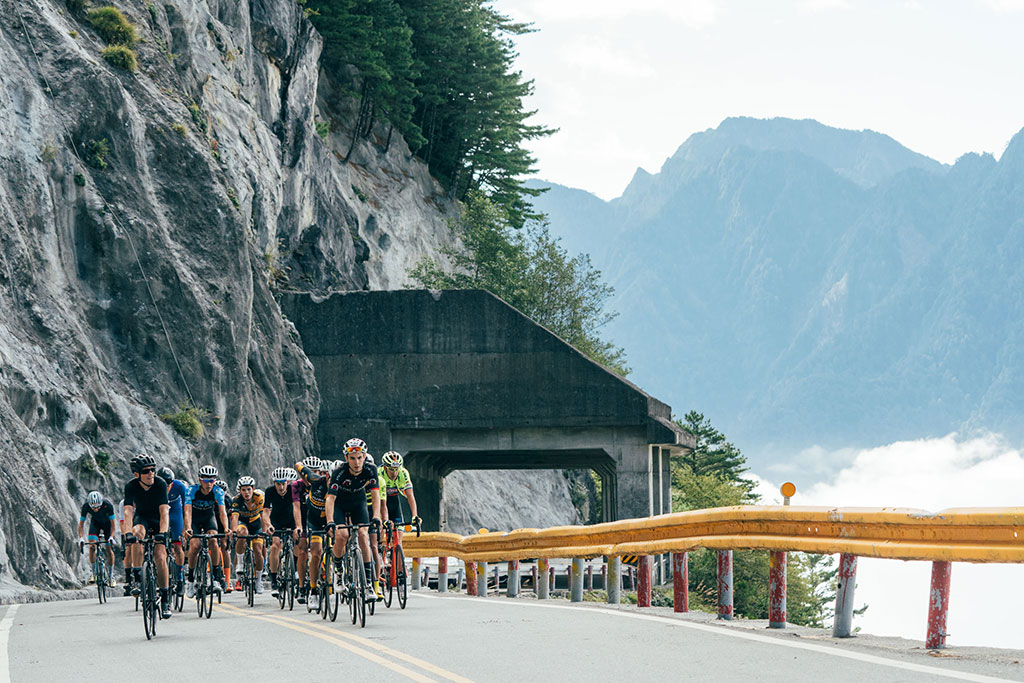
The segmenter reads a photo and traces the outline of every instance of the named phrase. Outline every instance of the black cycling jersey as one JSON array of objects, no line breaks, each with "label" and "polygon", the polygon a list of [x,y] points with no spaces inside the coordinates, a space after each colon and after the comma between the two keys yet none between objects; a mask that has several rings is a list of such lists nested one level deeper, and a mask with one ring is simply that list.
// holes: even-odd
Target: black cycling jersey
[{"label": "black cycling jersey", "polygon": [[293,495],[291,486],[287,484],[284,496],[277,493],[276,487],[272,485],[264,490],[264,509],[270,510],[270,522],[276,529],[293,528],[295,524],[293,510]]},{"label": "black cycling jersey", "polygon": [[365,506],[367,493],[375,489],[379,489],[378,472],[374,465],[364,464],[362,468],[358,474],[353,474],[347,464],[335,470],[330,480],[329,493],[336,496],[336,505],[340,504],[346,510],[354,508],[356,504]]},{"label": "black cycling jersey", "polygon": [[90,517],[89,536],[97,536],[101,534],[111,537],[114,524],[115,513],[113,503],[107,499],[103,499],[100,507],[95,510],[86,502],[82,507],[80,513],[80,518],[83,523],[88,515]]},{"label": "black cycling jersey", "polygon": [[318,520],[324,520],[326,516],[325,509],[329,481],[329,477],[318,475],[299,463],[295,468],[307,485],[307,497],[308,519],[312,522]]},{"label": "black cycling jersey", "polygon": [[147,489],[142,484],[140,478],[132,479],[125,484],[124,491],[124,503],[126,507],[130,505],[134,507],[134,516],[136,520],[143,519],[151,523],[159,522],[160,516],[160,506],[168,504],[167,485],[165,481],[159,477],[155,477],[153,485]]}]

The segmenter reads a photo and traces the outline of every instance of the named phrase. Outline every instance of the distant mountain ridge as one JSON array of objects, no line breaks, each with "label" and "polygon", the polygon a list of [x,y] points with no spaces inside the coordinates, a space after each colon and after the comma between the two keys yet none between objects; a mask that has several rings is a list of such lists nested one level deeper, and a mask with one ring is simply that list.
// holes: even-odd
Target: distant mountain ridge
[{"label": "distant mountain ridge", "polygon": [[989,155],[967,154],[951,167],[919,155],[879,132],[835,130],[814,121],[736,118],[689,138],[655,175],[639,171],[620,198],[607,202],[579,190],[554,185],[535,202],[569,250],[587,252],[617,291],[612,307],[621,313],[607,330],[627,350],[634,380],[682,412],[691,407],[704,411],[757,462],[758,453],[777,454],[815,444],[830,446],[869,445],[975,427],[1024,435],[1017,423],[1024,406],[1024,278],[1024,133],[1016,136],[998,162]]}]

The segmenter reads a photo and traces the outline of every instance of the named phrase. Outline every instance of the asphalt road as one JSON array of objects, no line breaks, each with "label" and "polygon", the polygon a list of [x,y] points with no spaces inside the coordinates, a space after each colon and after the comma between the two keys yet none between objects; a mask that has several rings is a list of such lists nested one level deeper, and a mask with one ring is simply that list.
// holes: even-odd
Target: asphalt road
[{"label": "asphalt road", "polygon": [[267,592],[249,609],[238,592],[229,594],[210,619],[198,619],[193,601],[186,601],[185,611],[159,623],[157,638],[147,642],[132,599],[116,598],[104,605],[85,600],[0,607],[0,681],[124,680],[175,681],[201,676],[206,679],[247,674],[251,680],[286,680],[341,676],[373,677],[377,680],[455,681],[588,680],[716,680],[857,681],[1024,680],[1024,668],[1009,657],[932,657],[925,653],[870,646],[867,642],[815,642],[794,632],[775,634],[738,623],[718,624],[698,615],[676,616],[665,610],[639,610],[635,608],[499,597],[440,596],[422,591],[411,593],[407,610],[379,606],[363,630],[348,622],[343,611],[335,624],[301,610],[281,611]]}]

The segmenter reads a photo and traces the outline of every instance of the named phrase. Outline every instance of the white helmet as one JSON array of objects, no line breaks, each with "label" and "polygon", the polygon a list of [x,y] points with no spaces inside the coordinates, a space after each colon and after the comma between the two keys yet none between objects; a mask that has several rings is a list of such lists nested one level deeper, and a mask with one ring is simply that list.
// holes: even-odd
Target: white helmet
[{"label": "white helmet", "polygon": [[332,474],[343,465],[345,464],[343,460],[335,460],[330,463],[329,470]]},{"label": "white helmet", "polygon": [[344,452],[347,453],[360,452],[367,453],[367,445],[363,439],[355,438],[347,440],[344,446]]},{"label": "white helmet", "polygon": [[214,480],[218,475],[218,471],[216,467],[211,464],[207,464],[200,467],[199,472],[199,478],[209,479],[213,478]]},{"label": "white helmet", "polygon": [[396,468],[403,466],[403,458],[400,453],[393,451],[387,451],[382,457],[382,464],[387,467],[392,467]]},{"label": "white helmet", "polygon": [[236,486],[236,493],[240,492],[241,487],[249,486],[255,488],[256,484],[255,480],[252,476],[244,475],[238,479]]},{"label": "white helmet", "polygon": [[103,502],[103,498],[101,493],[97,491],[93,491],[88,494],[87,499],[88,505],[93,508],[97,508],[101,506]]},{"label": "white helmet", "polygon": [[322,470],[324,466],[321,459],[314,455],[310,455],[302,460],[302,465],[306,468],[313,470]]},{"label": "white helmet", "polygon": [[288,468],[284,467],[279,467],[274,469],[271,477],[274,482],[282,482],[289,481],[289,472]]},{"label": "white helmet", "polygon": [[293,468],[287,468],[287,477],[289,481],[294,481],[299,479],[297,471]]}]

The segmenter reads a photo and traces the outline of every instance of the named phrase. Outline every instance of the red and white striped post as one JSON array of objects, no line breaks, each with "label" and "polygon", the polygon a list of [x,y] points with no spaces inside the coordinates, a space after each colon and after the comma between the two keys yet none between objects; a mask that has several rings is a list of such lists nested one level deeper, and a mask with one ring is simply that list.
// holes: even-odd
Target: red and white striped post
[{"label": "red and white striped post", "polygon": [[538,593],[538,568],[536,564],[531,567],[531,571],[532,583],[534,589],[535,595]]},{"label": "red and white striped post", "polygon": [[586,588],[589,592],[593,590],[593,566],[588,563],[586,571]]},{"label": "red and white striped post", "polygon": [[637,603],[638,607],[651,607],[651,601],[652,558],[648,555],[641,555],[638,559],[638,569],[639,583],[637,593]]},{"label": "red and white striped post", "polygon": [[466,579],[467,595],[472,596],[477,596],[476,563],[471,561],[466,561]]},{"label": "red and white striped post", "polygon": [[603,590],[608,591],[608,582],[607,578],[608,574],[608,569],[607,562],[602,564],[601,573]]},{"label": "red and white striped post", "polygon": [[688,556],[686,552],[672,554],[673,568],[673,604],[674,612],[688,612]]},{"label": "red and white striped post", "polygon": [[734,583],[733,576],[733,550],[718,550],[717,555],[718,608],[717,613],[718,619],[731,620],[733,616],[733,587]]},{"label": "red and white striped post", "polygon": [[781,629],[786,627],[787,595],[787,556],[785,551],[771,551],[769,555],[769,628]]},{"label": "red and white striped post", "polygon": [[549,590],[554,591],[556,588],[556,573],[554,565],[550,565],[548,570],[549,574]]},{"label": "red and white striped post", "polygon": [[935,561],[932,566],[931,585],[929,599],[928,630],[925,645],[927,649],[944,649],[947,635],[946,627],[949,599],[949,594],[951,570],[951,561]]},{"label": "red and white striped post", "polygon": [[437,588],[438,592],[443,593],[447,592],[448,557],[438,557],[438,581]]},{"label": "red and white striped post", "polygon": [[507,590],[506,592],[508,597],[516,597],[519,593],[520,584],[519,571],[519,560],[512,560],[508,562],[507,581]]},{"label": "red and white striped post", "polygon": [[412,557],[412,590],[419,590],[421,582],[420,568],[421,564],[421,559],[417,557]]},{"label": "red and white striped post", "polygon": [[843,638],[852,636],[852,623],[857,564],[857,556],[851,554],[843,553],[840,557],[840,563],[837,575],[837,587],[836,604],[834,612],[833,637]]}]

